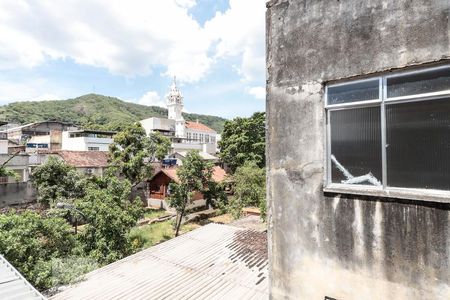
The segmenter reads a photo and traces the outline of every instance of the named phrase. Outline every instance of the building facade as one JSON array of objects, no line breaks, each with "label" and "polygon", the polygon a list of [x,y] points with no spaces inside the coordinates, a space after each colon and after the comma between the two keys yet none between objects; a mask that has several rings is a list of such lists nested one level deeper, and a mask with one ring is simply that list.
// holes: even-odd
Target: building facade
[{"label": "building facade", "polygon": [[109,145],[113,143],[113,137],[115,134],[115,132],[106,131],[90,130],[75,130],[69,131],[62,132],[62,139],[61,150],[76,151],[109,151]]},{"label": "building facade", "polygon": [[267,140],[270,295],[274,299],[450,299],[450,162],[449,132],[450,124],[450,2],[441,0],[421,1],[376,1],[274,0],[267,3]]},{"label": "building facade", "polygon": [[156,118],[154,117],[139,121],[148,134],[157,131],[168,137],[172,140],[172,152],[182,151],[197,150],[201,152],[205,152],[211,154],[215,154],[217,151],[217,132],[202,123],[189,121],[186,122],[182,114],[183,108],[183,97],[181,92],[178,88],[175,79],[167,96],[168,118]]}]

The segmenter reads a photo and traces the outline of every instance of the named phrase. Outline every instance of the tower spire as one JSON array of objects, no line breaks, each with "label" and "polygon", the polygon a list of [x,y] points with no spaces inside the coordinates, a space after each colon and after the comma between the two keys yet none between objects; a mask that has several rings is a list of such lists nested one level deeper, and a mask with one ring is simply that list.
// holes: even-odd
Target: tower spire
[{"label": "tower spire", "polygon": [[181,93],[176,84],[176,76],[174,76],[173,79],[172,86],[171,84],[170,90],[167,96],[168,117],[169,119],[178,120],[184,120],[182,115],[183,103],[183,97]]}]

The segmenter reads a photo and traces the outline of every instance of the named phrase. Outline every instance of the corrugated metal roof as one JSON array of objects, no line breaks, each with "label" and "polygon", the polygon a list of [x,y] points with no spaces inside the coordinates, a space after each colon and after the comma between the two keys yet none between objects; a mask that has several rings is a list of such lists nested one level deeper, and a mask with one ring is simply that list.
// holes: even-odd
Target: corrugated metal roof
[{"label": "corrugated metal roof", "polygon": [[70,286],[60,293],[51,298],[55,300],[70,299],[243,299],[268,299],[267,258],[267,238],[265,233],[225,225],[209,224],[186,234],[140,252],[90,273],[86,276],[86,280],[77,284]]},{"label": "corrugated metal roof", "polygon": [[45,299],[12,265],[0,254],[0,299],[5,300],[11,300],[15,299],[26,300],[45,300]]}]

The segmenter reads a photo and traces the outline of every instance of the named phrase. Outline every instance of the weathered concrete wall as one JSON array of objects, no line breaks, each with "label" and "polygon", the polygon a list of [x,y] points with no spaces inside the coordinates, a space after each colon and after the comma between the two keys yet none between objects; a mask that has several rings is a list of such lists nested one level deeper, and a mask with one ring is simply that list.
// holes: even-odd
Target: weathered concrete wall
[{"label": "weathered concrete wall", "polygon": [[33,187],[31,182],[23,182],[19,183],[14,183],[0,184],[0,208],[7,207],[13,205],[24,204],[33,202],[37,200],[36,190]]},{"label": "weathered concrete wall", "polygon": [[442,60],[450,59],[450,25],[449,20],[450,0],[400,0],[396,1],[346,0],[274,0],[267,3],[267,107],[268,129],[267,145],[271,288],[271,298],[276,299],[322,299],[326,296],[342,299],[450,299],[450,205],[425,202],[332,194],[325,194],[323,190],[325,146],[324,82]]}]

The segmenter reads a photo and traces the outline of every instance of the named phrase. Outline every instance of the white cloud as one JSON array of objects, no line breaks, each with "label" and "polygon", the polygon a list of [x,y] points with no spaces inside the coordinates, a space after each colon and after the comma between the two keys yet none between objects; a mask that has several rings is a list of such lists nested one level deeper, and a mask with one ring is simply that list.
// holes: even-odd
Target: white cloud
[{"label": "white cloud", "polygon": [[216,48],[216,58],[220,58],[237,56],[241,58],[241,63],[238,67],[238,72],[245,80],[250,81],[257,80],[265,77],[265,4],[266,0],[230,0],[230,7],[225,13],[217,13],[216,16],[205,24],[205,30],[210,38],[218,42]]},{"label": "white cloud", "polygon": [[261,80],[265,75],[264,63],[265,0],[230,0],[230,7],[225,13],[218,13],[202,27],[193,18],[188,10],[197,4],[195,0],[94,0],[88,1],[66,0],[45,0],[37,1],[15,0],[0,1],[0,71],[21,68],[30,68],[41,65],[50,59],[73,59],[76,63],[105,68],[113,74],[132,76],[148,74],[162,66],[162,75],[169,76],[176,75],[181,82],[195,82],[206,76],[212,65],[217,60],[229,57],[237,57],[239,61],[238,72],[247,81]]},{"label": "white cloud", "polygon": [[159,94],[157,92],[153,91],[147,91],[138,101],[138,103],[142,105],[153,106],[158,106],[166,108],[166,102],[160,98]]},{"label": "white cloud", "polygon": [[253,96],[257,99],[265,99],[266,95],[266,89],[264,87],[256,86],[257,87],[253,87],[248,90],[248,94],[249,94]]},{"label": "white cloud", "polygon": [[108,69],[111,73],[129,76],[148,74],[157,66],[163,66],[167,70],[163,73],[169,75],[176,74],[181,81],[191,82],[199,80],[209,70],[212,60],[207,54],[210,44],[209,40],[200,26],[188,13],[188,9],[196,3],[192,0],[169,0],[159,1],[137,0],[122,1],[106,0],[79,1],[73,0],[48,0],[36,1],[6,0],[0,2],[0,70],[21,67],[33,67],[43,63],[50,58],[70,58],[78,63]]},{"label": "white cloud", "polygon": [[16,81],[8,81],[0,80],[0,105],[16,101],[30,101],[53,100],[66,99],[71,97],[78,96],[78,93],[69,89],[61,87],[56,87],[45,79],[34,79],[28,80],[26,79],[20,82]]},{"label": "white cloud", "polygon": [[46,94],[42,94],[35,97],[33,97],[29,100],[34,101],[38,101],[55,100],[59,100],[63,99],[59,96],[54,94],[44,93]]},{"label": "white cloud", "polygon": [[196,4],[196,0],[175,0],[178,5],[185,8],[191,8],[195,6]]}]

